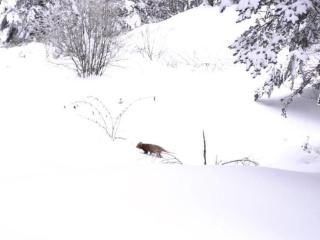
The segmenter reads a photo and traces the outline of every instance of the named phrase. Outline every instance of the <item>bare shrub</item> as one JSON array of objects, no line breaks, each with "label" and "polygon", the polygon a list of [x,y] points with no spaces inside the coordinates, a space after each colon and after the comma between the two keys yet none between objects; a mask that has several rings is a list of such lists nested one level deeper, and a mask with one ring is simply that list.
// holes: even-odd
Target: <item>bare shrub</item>
[{"label": "bare shrub", "polygon": [[[124,107],[118,115],[114,116],[105,104],[97,97],[89,96],[84,99],[73,102],[64,108],[70,108],[74,110],[81,117],[95,124],[104,130],[106,134],[110,139],[114,141],[118,139],[126,140],[125,138],[118,136],[119,127],[125,113],[136,103],[143,100],[152,99],[155,101],[155,97],[150,97],[140,98],[133,101]],[[122,104],[122,100],[120,99],[121,102],[118,104]]]},{"label": "bare shrub", "polygon": [[145,28],[140,34],[140,44],[136,46],[137,50],[137,52],[141,54],[143,57],[147,58],[152,61],[156,59],[159,59],[164,55],[165,51],[163,48],[158,45],[158,42],[155,36],[152,36],[151,32],[149,27],[145,27]]},{"label": "bare shrub", "polygon": [[310,144],[310,138],[308,135],[305,141],[301,147],[304,152],[310,153],[312,152],[312,148]]},{"label": "bare shrub", "polygon": [[55,48],[58,53],[62,55],[71,57],[79,76],[86,77],[93,75],[102,75],[105,69],[115,58],[121,46],[118,37],[121,32],[118,15],[114,5],[111,0],[57,0],[50,10],[48,22],[49,28],[48,43]]}]

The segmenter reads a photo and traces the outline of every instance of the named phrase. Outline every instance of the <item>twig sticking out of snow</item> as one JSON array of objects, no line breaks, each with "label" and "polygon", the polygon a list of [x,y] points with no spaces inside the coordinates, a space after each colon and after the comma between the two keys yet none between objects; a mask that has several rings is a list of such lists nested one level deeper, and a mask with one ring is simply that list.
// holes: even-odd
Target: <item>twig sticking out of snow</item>
[{"label": "twig sticking out of snow", "polygon": [[165,154],[171,157],[172,158],[164,158],[161,162],[161,163],[172,164],[181,164],[181,165],[183,164],[182,161],[181,161],[176,157],[172,154],[170,153],[163,153]]},{"label": "twig sticking out of snow", "polygon": [[229,161],[225,162],[221,162],[220,165],[236,164],[238,165],[247,166],[256,166],[260,165],[256,162],[251,160],[246,157],[245,158],[236,160]]},{"label": "twig sticking out of snow", "polygon": [[206,148],[206,141],[204,129],[202,133],[203,133],[203,142],[204,146],[203,153],[204,161],[204,165],[207,165]]},{"label": "twig sticking out of snow", "polygon": [[[160,163],[165,164],[178,164],[183,165],[183,162],[173,155],[174,154],[168,153],[161,153],[169,156],[165,157],[162,157],[162,158],[155,156],[157,155],[148,154],[147,156],[154,160],[156,159],[160,160],[161,159]],[[146,155],[145,153],[144,155]]]}]

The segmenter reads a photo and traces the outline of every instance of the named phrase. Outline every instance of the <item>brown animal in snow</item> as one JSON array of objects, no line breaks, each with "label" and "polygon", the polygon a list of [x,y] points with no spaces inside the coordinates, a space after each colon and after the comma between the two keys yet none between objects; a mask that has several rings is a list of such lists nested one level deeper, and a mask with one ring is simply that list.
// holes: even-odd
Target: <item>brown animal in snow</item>
[{"label": "brown animal in snow", "polygon": [[144,155],[145,154],[151,153],[149,154],[155,154],[157,157],[162,158],[161,152],[162,154],[162,152],[169,153],[168,151],[157,145],[151,144],[147,144],[140,142],[139,142],[136,147],[143,150],[144,151]]}]

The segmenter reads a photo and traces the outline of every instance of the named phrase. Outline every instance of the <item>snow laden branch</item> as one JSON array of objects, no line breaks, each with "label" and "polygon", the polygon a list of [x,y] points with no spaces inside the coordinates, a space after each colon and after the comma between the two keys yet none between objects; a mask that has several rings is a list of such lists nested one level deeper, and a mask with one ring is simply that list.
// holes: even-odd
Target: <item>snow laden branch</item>
[{"label": "snow laden branch", "polygon": [[296,96],[301,95],[305,88],[311,87],[319,89],[320,83],[319,79],[320,69],[320,2],[316,0],[219,0],[218,3],[222,12],[227,7],[231,5],[235,5],[238,12],[238,23],[247,19],[254,18],[253,24],[230,46],[235,52],[234,54],[236,58],[235,63],[240,63],[245,64],[247,69],[254,78],[264,72],[268,73],[268,77],[263,86],[255,92],[255,100],[257,100],[265,95],[270,96],[274,88],[278,88],[285,84],[290,86],[292,93],[287,97],[283,99],[283,115],[286,116],[286,109]]},{"label": "snow laden branch", "polygon": [[77,115],[95,124],[104,130],[107,136],[114,141],[118,139],[125,139],[125,138],[118,136],[119,127],[122,119],[126,112],[135,104],[140,101],[151,99],[155,101],[155,97],[146,97],[137,99],[133,101],[123,108],[119,114],[114,117],[111,113],[108,108],[99,98],[93,96],[89,96],[82,100],[75,101],[64,108],[72,109],[77,112]]}]

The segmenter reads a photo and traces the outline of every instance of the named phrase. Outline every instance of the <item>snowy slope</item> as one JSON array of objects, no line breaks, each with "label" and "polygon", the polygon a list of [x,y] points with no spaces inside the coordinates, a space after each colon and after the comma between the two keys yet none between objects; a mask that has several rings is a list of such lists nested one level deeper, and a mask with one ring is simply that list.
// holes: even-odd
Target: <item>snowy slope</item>
[{"label": "snowy slope", "polygon": [[[206,131],[209,161],[213,164],[216,159],[224,161],[248,157],[265,166],[307,171],[320,171],[320,166],[318,133],[320,112],[317,106],[312,104],[312,93],[298,100],[290,106],[287,120],[280,116],[280,104],[278,100],[286,91],[281,91],[271,99],[266,99],[259,103],[253,101],[253,92],[259,82],[251,79],[241,66],[233,66],[231,53],[227,48],[232,39],[247,26],[234,25],[235,13],[230,10],[221,15],[215,8],[197,8],[161,23],[140,28],[129,34],[126,47],[120,61],[113,67],[109,68],[102,78],[78,79],[71,69],[72,65],[64,66],[60,60],[47,59],[45,50],[42,45],[37,44],[11,49],[1,49],[1,104],[2,113],[1,138],[5,146],[5,155],[13,160],[8,162],[20,161],[20,157],[31,159],[27,164],[41,165],[44,157],[53,159],[44,163],[44,168],[56,166],[73,165],[73,159],[86,162],[87,157],[95,157],[98,167],[111,163],[133,163],[138,161],[122,157],[128,155],[135,159],[141,159],[134,146],[140,141],[159,144],[173,152],[186,163],[198,165],[202,163],[202,129]],[[128,140],[113,143],[108,139],[103,131],[93,124],[78,117],[70,104],[87,96],[94,96],[100,98],[114,115],[135,99],[156,96],[156,101],[149,100],[141,101],[132,107],[122,121],[119,134]],[[151,36],[165,35],[167,37],[156,37],[151,41],[165,49],[164,54],[158,59],[151,61],[136,51],[141,45],[141,33],[148,27]],[[301,146],[308,140],[310,146],[309,153],[302,150]],[[124,101],[123,105],[118,104],[120,98]],[[127,149],[124,155],[119,149]],[[14,151],[18,147],[21,151]]]},{"label": "snowy slope", "polygon": [[[112,164],[141,163],[141,156],[134,147],[140,141],[159,144],[173,152],[186,164],[202,164],[202,132],[204,128],[207,138],[209,163],[213,164],[216,160],[225,161],[247,157],[265,166],[303,171],[320,171],[319,146],[320,141],[318,133],[320,112],[317,106],[313,104],[312,93],[302,97],[290,106],[287,120],[281,116],[279,98],[285,96],[285,90],[280,91],[271,99],[266,99],[259,103],[253,102],[253,92],[259,81],[251,79],[241,66],[233,66],[231,53],[227,48],[232,39],[247,26],[234,24],[235,14],[231,10],[222,15],[215,8],[196,8],[161,23],[142,27],[129,34],[126,47],[120,61],[108,69],[102,78],[80,79],[76,77],[71,65],[62,65],[62,61],[46,58],[46,52],[43,46],[39,44],[0,50],[1,83],[0,94],[2,111],[1,140],[5,146],[3,154],[11,160],[0,164],[10,166],[12,162],[15,170],[17,165],[24,169],[33,164],[41,165],[45,168],[74,166],[74,159],[77,159],[77,165],[85,164],[88,158],[94,158],[96,167]],[[102,100],[114,116],[118,114],[125,106],[136,99],[156,96],[156,102],[151,99],[138,102],[124,115],[118,134],[128,140],[111,142],[100,127],[78,117],[70,103],[93,95]],[[137,49],[141,44],[141,34],[147,26],[151,36],[167,35],[151,40],[166,50],[161,57],[152,61],[138,53]],[[309,153],[302,150],[302,146],[309,143]],[[27,157],[28,162],[20,161]],[[120,97],[124,103],[119,105]],[[44,162],[43,157],[51,160]]]}]

